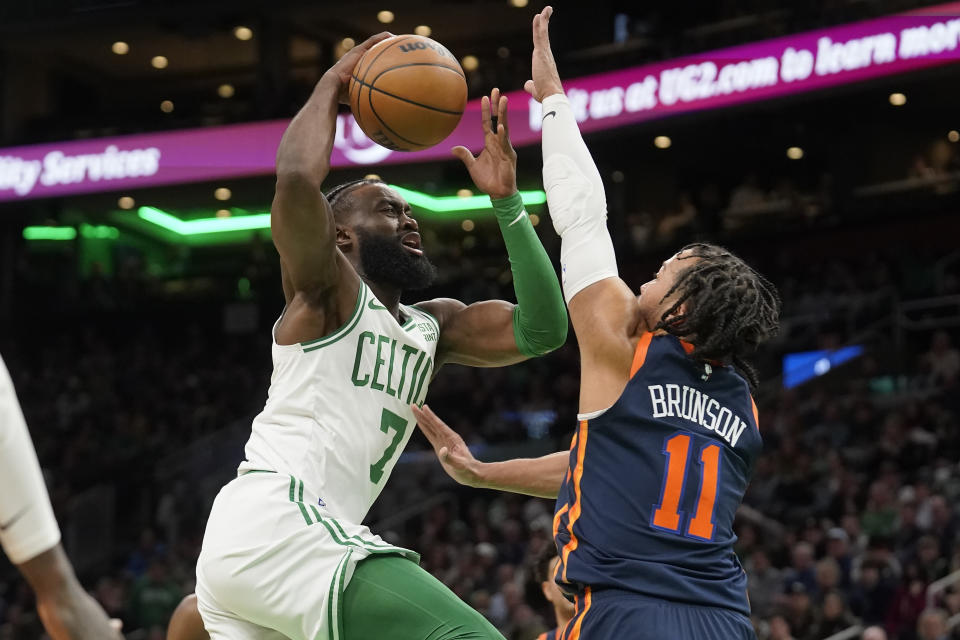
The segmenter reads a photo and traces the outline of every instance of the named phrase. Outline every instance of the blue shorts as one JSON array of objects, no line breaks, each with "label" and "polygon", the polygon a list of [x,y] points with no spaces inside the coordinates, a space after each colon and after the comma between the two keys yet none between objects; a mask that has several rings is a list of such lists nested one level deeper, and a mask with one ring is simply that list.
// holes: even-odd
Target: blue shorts
[{"label": "blue shorts", "polygon": [[652,598],[635,593],[609,589],[588,592],[576,598],[576,615],[558,636],[560,640],[757,640],[750,618],[741,613],[726,608],[693,605]]}]

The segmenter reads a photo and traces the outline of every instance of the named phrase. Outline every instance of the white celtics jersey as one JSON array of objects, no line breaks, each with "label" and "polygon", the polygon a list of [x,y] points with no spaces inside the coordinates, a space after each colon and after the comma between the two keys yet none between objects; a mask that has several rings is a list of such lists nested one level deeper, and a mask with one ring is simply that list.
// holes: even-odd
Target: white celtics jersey
[{"label": "white celtics jersey", "polygon": [[293,345],[278,345],[274,337],[272,351],[274,368],[265,409],[253,420],[252,433],[245,449],[246,458],[238,471],[265,470],[288,474],[301,480],[325,505],[331,515],[359,524],[381,491],[416,425],[409,404],[423,404],[432,375],[439,332],[437,319],[418,308],[401,305],[402,327],[362,281],[356,307],[348,322],[337,331],[321,339]]}]

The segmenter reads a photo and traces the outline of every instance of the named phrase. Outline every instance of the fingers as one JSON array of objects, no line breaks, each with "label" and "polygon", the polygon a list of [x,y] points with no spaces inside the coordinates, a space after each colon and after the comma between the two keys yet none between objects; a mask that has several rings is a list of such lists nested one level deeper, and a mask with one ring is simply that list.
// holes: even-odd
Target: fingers
[{"label": "fingers", "polygon": [[508,111],[508,99],[505,95],[500,97],[498,107],[498,137],[500,137],[501,144],[509,145],[509,134]]},{"label": "fingers", "polygon": [[457,145],[451,149],[451,153],[460,160],[469,171],[471,169],[476,160],[472,153],[466,147]]},{"label": "fingers", "polygon": [[484,96],[481,101],[482,130],[485,136],[492,131],[491,118],[491,110],[490,99],[486,96]]},{"label": "fingers", "polygon": [[543,9],[541,13],[534,17],[533,26],[533,38],[535,48],[544,48],[549,49],[550,45],[549,38],[549,19],[553,12],[552,7],[548,6]]},{"label": "fingers", "polygon": [[529,94],[535,98],[537,97],[535,84],[533,80],[527,80],[524,84],[523,89]]},{"label": "fingers", "polygon": [[369,37],[357,47],[365,50],[371,48],[378,43],[391,37],[395,34],[385,31]]}]

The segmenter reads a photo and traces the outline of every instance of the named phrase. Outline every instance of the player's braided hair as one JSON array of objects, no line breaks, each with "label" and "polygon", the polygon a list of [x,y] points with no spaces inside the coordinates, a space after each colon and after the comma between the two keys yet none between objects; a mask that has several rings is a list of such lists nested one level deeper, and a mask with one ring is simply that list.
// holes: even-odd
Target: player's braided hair
[{"label": "player's braided hair", "polygon": [[[756,370],[744,359],[761,344],[775,335],[779,329],[780,298],[774,285],[726,248],[705,243],[695,243],[682,248],[683,260],[697,258],[696,263],[681,272],[661,302],[678,291],[678,298],[663,314],[656,328],[692,342],[695,347],[690,356],[700,362],[718,361],[731,364],[744,375],[753,389],[759,385]],[[685,302],[686,312],[673,316]]]},{"label": "player's braided hair", "polygon": [[348,211],[351,203],[349,196],[355,189],[361,186],[372,184],[385,184],[382,180],[371,178],[363,178],[338,185],[329,190],[325,195],[326,198],[331,207],[335,219],[340,219],[342,215]]}]

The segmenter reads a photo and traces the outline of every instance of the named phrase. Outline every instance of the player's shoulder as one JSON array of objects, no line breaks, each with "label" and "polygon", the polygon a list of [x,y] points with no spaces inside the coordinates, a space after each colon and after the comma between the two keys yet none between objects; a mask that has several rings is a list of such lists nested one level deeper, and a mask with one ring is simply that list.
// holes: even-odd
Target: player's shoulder
[{"label": "player's shoulder", "polygon": [[409,306],[433,317],[441,329],[444,325],[446,320],[456,313],[464,309],[467,305],[461,301],[450,298],[436,298],[414,303]]}]

